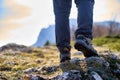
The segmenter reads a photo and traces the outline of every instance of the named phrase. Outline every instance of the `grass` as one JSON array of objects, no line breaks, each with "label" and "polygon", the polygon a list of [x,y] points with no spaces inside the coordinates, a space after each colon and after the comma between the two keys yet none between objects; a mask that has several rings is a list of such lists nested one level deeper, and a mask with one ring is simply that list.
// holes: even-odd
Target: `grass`
[{"label": "grass", "polygon": [[[0,54],[1,58],[0,56],[0,79],[1,77],[1,76],[7,78],[9,80],[20,80],[17,78],[23,77],[29,74],[23,73],[23,71],[32,67],[37,68],[37,69],[42,67],[44,66],[48,67],[50,66],[59,65],[59,52],[55,46],[49,46],[51,47],[37,48],[33,48],[33,52],[31,53],[18,53],[16,54],[8,52],[6,53]],[[118,48],[120,44],[118,44],[118,40],[119,41],[117,38],[113,38],[104,37],[100,38],[97,38],[93,40],[95,45],[97,45],[98,42],[102,43],[100,45],[100,46],[105,45],[106,45],[107,42],[108,47],[112,45],[113,49],[114,47],[112,43],[113,43],[112,41],[114,41],[114,43],[115,45],[115,41],[117,46],[117,48]],[[71,42],[72,48],[71,53],[72,58],[74,57],[83,58],[83,55],[76,55],[73,53],[78,52],[73,48],[74,42],[74,41]],[[58,69],[59,70],[54,73],[44,74],[44,75],[42,74],[43,76],[47,76],[51,77],[57,75],[61,73],[62,72]],[[34,74],[41,75],[42,71],[38,73],[34,73]],[[103,43],[101,40],[107,41]],[[118,51],[120,49],[119,47]],[[109,39],[110,41],[107,40]],[[116,49],[116,45],[115,48]]]},{"label": "grass", "polygon": [[[24,73],[18,73],[21,72],[29,68],[35,67],[33,68],[39,68],[45,66],[50,66],[57,65],[59,64],[59,60],[58,55],[59,55],[57,50],[50,49],[46,48],[35,48],[32,53],[20,53],[16,54],[12,53],[7,52],[9,53],[4,53],[0,55],[1,56],[0,59],[0,79],[1,77],[1,76],[7,78],[9,80],[18,80],[17,78],[22,76],[23,78],[25,74],[26,75],[28,74]],[[35,73],[36,74],[40,75],[41,74]],[[48,75],[50,75],[49,73]],[[52,73],[51,75],[53,75]]]},{"label": "grass", "polygon": [[120,51],[120,37],[118,36],[107,36],[105,37],[101,37],[93,39],[93,43],[98,46],[106,46],[110,49],[118,51]]},{"label": "grass", "polygon": [[[37,48],[33,48],[33,52],[31,53],[23,53],[23,52],[15,54],[10,52],[5,53],[1,54],[0,61],[0,76],[5,77],[9,80],[18,80],[19,77],[25,77],[23,76],[28,75],[27,73],[23,73],[24,70],[28,69],[33,67],[38,69],[39,68],[43,67],[44,66],[48,67],[51,66],[58,66],[59,64],[59,52],[57,48],[55,47],[57,46],[49,46],[51,47]],[[42,74],[44,76],[52,77],[56,75],[61,74],[62,71],[59,69],[54,73],[44,74],[44,75]],[[37,73],[39,72],[33,74],[41,75],[41,74],[42,72]],[[72,57],[76,57],[76,55],[72,54]],[[71,53],[76,53],[72,50],[73,52]]]}]

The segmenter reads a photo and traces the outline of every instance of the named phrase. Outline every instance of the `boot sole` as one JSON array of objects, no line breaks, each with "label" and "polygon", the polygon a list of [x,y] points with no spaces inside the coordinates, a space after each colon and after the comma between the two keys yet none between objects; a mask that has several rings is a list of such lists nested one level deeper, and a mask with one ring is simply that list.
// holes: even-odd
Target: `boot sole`
[{"label": "boot sole", "polygon": [[98,56],[97,52],[95,51],[94,51],[87,46],[85,42],[79,40],[78,42],[77,40],[74,46],[76,50],[77,48],[78,51],[82,51],[83,52],[85,57],[87,57]]}]

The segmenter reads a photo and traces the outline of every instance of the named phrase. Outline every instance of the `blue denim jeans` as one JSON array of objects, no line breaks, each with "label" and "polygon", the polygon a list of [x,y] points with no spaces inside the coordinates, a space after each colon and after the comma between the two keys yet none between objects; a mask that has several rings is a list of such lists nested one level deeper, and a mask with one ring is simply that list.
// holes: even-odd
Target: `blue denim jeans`
[{"label": "blue denim jeans", "polygon": [[[54,11],[55,17],[55,26],[56,40],[56,44],[60,51],[61,50],[65,47],[70,48],[70,32],[69,21],[69,17],[71,9],[72,4],[72,0],[53,0]],[[76,38],[77,36],[78,35],[82,35],[88,38],[91,38],[92,40],[92,30],[93,18],[93,14],[94,0],[75,0],[75,3],[77,7],[78,13],[77,21],[78,27],[78,28],[75,33]]]}]

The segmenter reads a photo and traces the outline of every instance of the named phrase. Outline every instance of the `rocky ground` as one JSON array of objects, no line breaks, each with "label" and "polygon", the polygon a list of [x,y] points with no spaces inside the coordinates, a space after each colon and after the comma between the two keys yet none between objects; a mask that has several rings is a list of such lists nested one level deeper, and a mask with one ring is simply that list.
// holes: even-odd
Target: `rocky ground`
[{"label": "rocky ground", "polygon": [[59,53],[55,46],[47,46],[43,48],[38,48],[28,47],[21,45],[13,44],[9,44],[0,48],[0,80],[120,80],[120,52],[115,52],[107,50],[107,48],[95,47],[99,53],[100,57],[96,57],[84,58],[82,52],[78,52],[72,48],[71,55],[72,55],[72,59],[61,64],[59,64]]}]

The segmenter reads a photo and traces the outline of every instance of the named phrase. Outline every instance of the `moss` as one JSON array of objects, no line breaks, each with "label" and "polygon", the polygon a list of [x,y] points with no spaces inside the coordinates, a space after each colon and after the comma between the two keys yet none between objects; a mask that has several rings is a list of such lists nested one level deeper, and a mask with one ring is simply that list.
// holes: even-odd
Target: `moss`
[{"label": "moss", "polygon": [[108,46],[109,48],[117,51],[120,51],[120,42],[115,42],[113,43],[109,43]]},{"label": "moss", "polygon": [[120,51],[120,45],[119,47],[120,43],[120,37],[114,36],[109,37],[111,36],[107,37],[109,36],[105,37],[103,37],[95,38],[93,39],[93,43],[98,46],[102,46],[106,45],[108,48],[113,50]]}]

